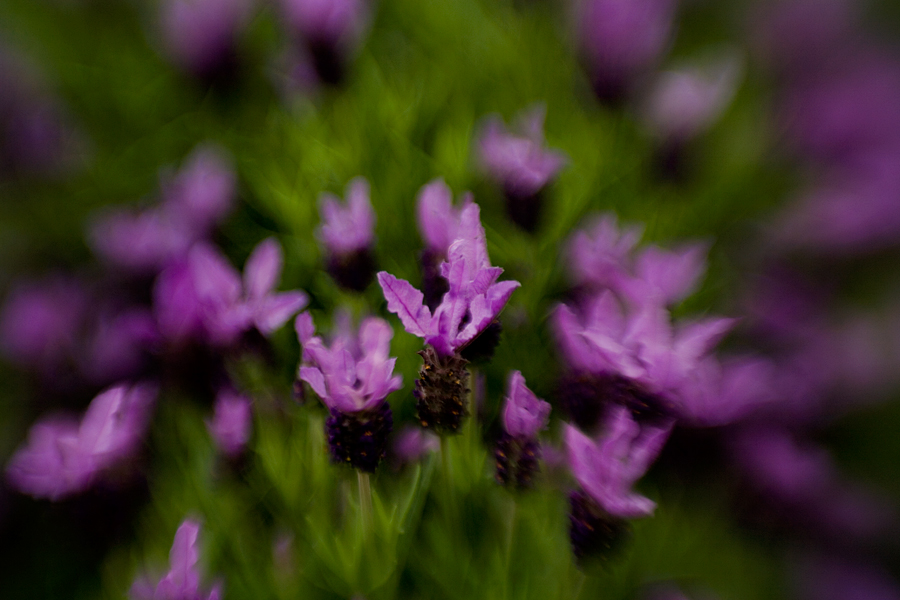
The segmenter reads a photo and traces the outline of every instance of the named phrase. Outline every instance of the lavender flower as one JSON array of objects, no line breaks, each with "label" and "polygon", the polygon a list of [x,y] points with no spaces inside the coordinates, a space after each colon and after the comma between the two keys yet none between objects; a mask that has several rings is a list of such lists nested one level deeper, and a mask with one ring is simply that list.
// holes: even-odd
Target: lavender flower
[{"label": "lavender flower", "polygon": [[336,462],[345,462],[356,468],[373,472],[386,454],[387,437],[392,428],[392,413],[385,399],[391,393],[402,387],[402,377],[392,375],[396,359],[388,356],[393,331],[386,321],[375,317],[365,318],[361,324],[357,338],[339,334],[333,341],[330,348],[316,335],[310,313],[301,313],[294,323],[303,349],[303,360],[298,373],[299,379],[307,382],[330,410],[331,415],[326,424],[332,456]]},{"label": "lavender flower", "polygon": [[327,255],[327,264],[329,272],[340,285],[351,290],[362,291],[370,284],[374,269],[374,261],[372,253],[374,242],[375,215],[369,199],[369,186],[366,180],[360,177],[353,180],[348,184],[346,192],[347,202],[345,207],[335,195],[326,193],[320,197],[320,211],[323,221],[316,234]]},{"label": "lavender flower", "polygon": [[602,100],[614,103],[620,102],[628,95],[637,79],[652,68],[668,48],[676,5],[675,0],[581,0],[576,7],[577,33],[580,49],[596,94]]},{"label": "lavender flower", "polygon": [[146,579],[142,578],[135,581],[128,595],[133,600],[218,600],[221,596],[221,583],[215,583],[207,593],[200,586],[200,575],[197,568],[199,553],[197,549],[197,540],[200,530],[200,524],[188,518],[178,527],[170,553],[170,567],[168,573],[154,586]]},{"label": "lavender flower", "polygon": [[382,271],[378,276],[389,310],[397,315],[408,332],[424,339],[428,346],[423,353],[424,363],[416,384],[417,406],[420,424],[444,431],[456,431],[466,413],[465,400],[468,378],[465,368],[466,360],[460,353],[493,323],[513,292],[520,284],[514,281],[496,282],[503,269],[489,265],[485,234],[480,222],[479,207],[473,203],[463,208],[458,237],[450,246],[447,261],[441,265],[441,273],[448,280],[449,288],[433,314],[423,303],[424,295],[407,282]]},{"label": "lavender flower", "polygon": [[44,418],[31,428],[27,443],[18,449],[7,465],[6,474],[13,487],[36,498],[47,498],[54,501],[83,491],[89,487],[106,471],[125,461],[135,453],[148,423],[150,411],[156,395],[156,387],[147,383],[132,386],[120,385],[109,388],[94,398],[81,420],[57,415]]},{"label": "lavender flower", "polygon": [[533,232],[538,224],[542,205],[541,192],[558,173],[565,163],[566,159],[562,152],[544,149],[543,129],[546,107],[539,104],[519,117],[520,136],[508,133],[501,119],[495,116],[488,119],[480,132],[478,141],[479,159],[488,176],[502,187],[506,196],[507,212],[511,219],[525,230]]},{"label": "lavender flower", "polygon": [[420,232],[425,243],[425,248],[421,256],[423,272],[423,291],[426,303],[430,310],[434,310],[439,304],[443,296],[449,290],[449,284],[440,272],[440,264],[446,260],[450,245],[458,236],[463,210],[473,202],[470,192],[462,196],[460,206],[454,207],[452,203],[452,192],[442,179],[438,178],[423,186],[417,197],[417,217]]},{"label": "lavender flower", "polygon": [[564,434],[571,470],[581,489],[570,496],[570,535],[575,555],[580,558],[598,554],[606,554],[614,548],[628,528],[624,520],[652,515],[655,505],[652,501],[631,491],[631,487],[646,471],[658,454],[668,436],[670,428],[641,428],[631,417],[627,409],[615,406],[610,411],[607,421],[608,431],[602,440],[594,441],[572,426],[567,425]]},{"label": "lavender flower", "polygon": [[420,460],[429,453],[437,451],[440,446],[438,437],[432,433],[415,426],[407,426],[396,435],[392,448],[394,454],[398,463],[403,464],[416,462]]},{"label": "lavender flower", "polygon": [[549,404],[539,399],[526,387],[524,378],[518,370],[510,373],[507,395],[502,420],[504,431],[495,449],[496,469],[496,476],[499,483],[508,484],[515,483],[516,487],[524,488],[529,486],[534,475],[538,470],[538,461],[541,456],[541,449],[537,437],[538,432],[546,426],[551,408]]},{"label": "lavender flower", "polygon": [[232,168],[221,151],[212,147],[200,146],[188,159],[184,167],[169,181],[163,183],[161,204],[139,211],[118,208],[107,211],[95,218],[89,229],[89,243],[101,260],[117,268],[135,274],[153,274],[175,261],[184,258],[193,244],[208,238],[216,224],[230,212],[233,204],[235,183]]},{"label": "lavender flower", "polygon": [[161,333],[172,343],[179,344],[192,340],[223,346],[233,344],[240,334],[253,327],[267,336],[280,327],[307,303],[307,297],[301,290],[278,293],[273,291],[281,272],[283,259],[280,246],[274,239],[270,238],[258,244],[247,261],[242,282],[239,274],[214,247],[203,244],[196,244],[189,253],[187,259],[171,266],[160,274],[154,288],[154,308]]},{"label": "lavender flower", "polygon": [[251,0],[165,0],[161,5],[160,23],[165,51],[179,67],[197,77],[207,79],[226,74],[236,59],[235,45],[238,33],[246,24],[250,15]]},{"label": "lavender flower", "polygon": [[80,371],[87,380],[100,385],[113,381],[118,381],[137,375],[148,363],[148,355],[157,349],[161,341],[155,320],[150,310],[144,307],[132,307],[116,308],[109,306],[102,306],[97,312],[84,338],[73,355],[73,359],[78,363]]},{"label": "lavender flower", "polygon": [[228,458],[235,458],[241,454],[245,448],[250,437],[252,426],[251,399],[228,389],[221,389],[217,395],[214,408],[214,414],[212,420],[206,422],[206,426],[218,449]]},{"label": "lavender flower", "polygon": [[313,59],[319,78],[326,83],[333,84],[339,83],[343,79],[347,61],[359,43],[365,30],[368,19],[367,3],[363,0],[280,0],[287,24],[302,40]]},{"label": "lavender flower", "polygon": [[89,295],[83,283],[79,280],[61,276],[51,276],[42,280],[19,283],[12,289],[7,297],[0,315],[0,348],[7,359],[21,366],[51,374],[59,370],[77,346],[79,333],[83,325],[89,301]]}]

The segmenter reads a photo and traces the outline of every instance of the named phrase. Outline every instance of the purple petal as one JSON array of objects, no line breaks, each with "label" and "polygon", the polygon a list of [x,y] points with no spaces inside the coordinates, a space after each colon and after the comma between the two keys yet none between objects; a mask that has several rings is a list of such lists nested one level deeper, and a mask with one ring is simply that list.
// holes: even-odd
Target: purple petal
[{"label": "purple petal", "polygon": [[251,400],[245,396],[228,390],[221,390],[218,395],[215,402],[213,420],[206,423],[209,432],[219,450],[227,456],[234,457],[241,453],[249,440],[252,426]]},{"label": "purple petal", "polygon": [[319,397],[324,400],[329,397],[324,375],[320,369],[313,367],[304,366],[299,369],[298,375],[300,379],[308,383]]},{"label": "purple petal", "polygon": [[637,256],[635,271],[640,280],[650,286],[652,293],[658,293],[669,304],[682,300],[694,291],[706,270],[706,256],[710,246],[701,243],[689,245],[677,250],[670,251],[654,246],[648,246]]},{"label": "purple petal", "polygon": [[249,299],[259,299],[264,297],[275,288],[282,271],[283,259],[281,247],[274,238],[268,238],[257,245],[246,262],[244,269],[244,288],[246,295]]},{"label": "purple petal", "polygon": [[385,360],[389,354],[390,342],[393,336],[393,330],[389,324],[384,320],[376,317],[369,317],[364,319],[360,327],[359,336],[359,345],[361,350],[364,355],[373,355],[381,360]]},{"label": "purple petal", "polygon": [[388,310],[397,315],[407,332],[420,337],[429,336],[432,325],[432,318],[429,309],[423,305],[424,295],[404,280],[400,280],[386,272],[378,272],[377,277],[387,302]]},{"label": "purple petal", "polygon": [[455,239],[459,225],[459,215],[454,210],[452,203],[452,192],[441,178],[432,181],[421,188],[417,198],[417,218],[420,231],[427,247],[439,255],[445,255],[451,242]]},{"label": "purple petal", "polygon": [[369,248],[374,243],[374,234],[375,214],[369,200],[369,186],[364,178],[356,178],[348,184],[346,193],[347,199],[346,207],[333,194],[322,194],[320,201],[320,211],[322,218],[322,223],[316,234],[328,253],[342,255]]},{"label": "purple petal", "polygon": [[268,335],[279,328],[308,303],[308,296],[302,291],[290,291],[268,296],[261,304],[256,307],[254,321],[257,328],[263,335]]},{"label": "purple petal", "polygon": [[160,333],[167,339],[178,344],[199,336],[203,329],[203,308],[195,288],[192,270],[187,262],[171,265],[158,276],[153,288],[154,312]]},{"label": "purple petal", "polygon": [[296,316],[295,323],[295,328],[300,344],[303,345],[313,338],[315,331],[315,326],[311,314],[308,312],[304,312]]},{"label": "purple petal", "polygon": [[546,427],[551,409],[550,404],[541,400],[526,387],[524,378],[520,371],[513,371],[509,379],[507,396],[503,414],[503,422],[504,428],[508,434],[514,437],[530,439],[536,437],[538,432]]},{"label": "purple petal", "polygon": [[[86,478],[74,477],[67,465],[70,459],[63,455],[63,447],[73,447],[77,438],[78,424],[76,420],[62,417],[47,417],[33,425],[29,431],[27,443],[19,447],[6,466],[6,474],[11,486],[21,492],[37,498],[46,498],[56,500],[68,495],[82,490],[90,481]],[[69,444],[60,442],[69,439]]]},{"label": "purple petal", "polygon": [[239,274],[218,250],[211,245],[203,244],[198,244],[191,250],[189,259],[195,287],[198,297],[205,303],[217,305],[233,305],[239,301],[242,293],[242,282]]},{"label": "purple petal", "polygon": [[170,553],[170,569],[167,575],[160,583],[159,587],[168,591],[174,597],[190,597],[198,592],[199,584],[199,575],[196,568],[199,556],[197,548],[197,540],[200,529],[200,524],[192,520],[186,520],[178,527]]}]

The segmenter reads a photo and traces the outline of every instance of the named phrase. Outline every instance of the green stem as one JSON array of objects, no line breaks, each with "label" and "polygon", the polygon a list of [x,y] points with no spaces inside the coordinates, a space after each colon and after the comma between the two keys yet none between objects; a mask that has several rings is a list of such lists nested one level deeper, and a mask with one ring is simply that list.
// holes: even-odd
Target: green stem
[{"label": "green stem", "polygon": [[372,515],[373,511],[369,474],[361,471],[357,469],[361,516],[364,534],[367,539],[372,532],[373,519]]}]

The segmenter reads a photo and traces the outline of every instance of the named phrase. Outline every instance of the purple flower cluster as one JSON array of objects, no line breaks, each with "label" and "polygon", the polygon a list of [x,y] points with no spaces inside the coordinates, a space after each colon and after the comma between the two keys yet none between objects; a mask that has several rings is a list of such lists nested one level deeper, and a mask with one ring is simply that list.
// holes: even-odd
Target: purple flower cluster
[{"label": "purple flower cluster", "polygon": [[392,374],[396,359],[389,357],[390,341],[394,333],[387,322],[376,317],[368,317],[362,321],[357,335],[345,331],[335,336],[329,348],[316,333],[310,313],[303,313],[296,318],[296,331],[303,349],[302,360],[298,373],[299,379],[308,383],[329,409],[331,415],[326,424],[332,456],[336,462],[344,462],[364,471],[374,471],[386,454],[388,434],[392,431],[392,414],[386,400],[387,396],[402,387],[402,376]]},{"label": "purple flower cluster", "polygon": [[203,79],[209,79],[232,74],[228,72],[233,66],[236,59],[237,36],[246,25],[251,16],[252,0],[164,0],[160,5],[159,23],[164,51],[177,66],[194,76]]},{"label": "purple flower cluster", "polygon": [[155,274],[171,263],[183,258],[194,244],[208,239],[217,224],[225,218],[234,206],[235,178],[231,167],[223,152],[213,147],[206,146],[196,149],[181,170],[162,184],[161,200],[157,205],[139,210],[117,208],[109,210],[95,218],[89,230],[89,241],[96,255],[107,264],[123,271],[140,275]]},{"label": "purple flower cluster", "polygon": [[94,398],[81,420],[61,415],[46,416],[30,429],[27,443],[18,449],[7,465],[6,474],[11,484],[20,491],[35,497],[56,500],[84,491],[111,469],[123,464],[136,453],[147,426],[157,391],[156,386],[150,384],[124,385],[120,384],[104,391]]},{"label": "purple flower cluster", "polygon": [[495,449],[496,471],[497,480],[504,484],[514,484],[518,487],[524,488],[529,486],[534,475],[538,471],[541,452],[538,433],[547,426],[551,408],[550,404],[541,400],[526,386],[524,378],[520,371],[513,371],[509,377],[507,394],[502,415],[503,434],[498,441]]},{"label": "purple flower cluster", "polygon": [[634,228],[620,233],[611,215],[599,219],[590,231],[576,233],[570,245],[570,262],[582,297],[578,303],[555,308],[551,323],[561,352],[570,370],[561,388],[563,405],[581,426],[591,428],[600,412],[600,405],[609,402],[625,405],[638,415],[651,418],[675,418],[694,424],[722,424],[734,420],[765,399],[768,364],[760,358],[742,357],[721,360],[710,351],[732,328],[735,320],[716,316],[673,323],[667,307],[684,299],[696,287],[705,268],[705,245],[695,244],[671,251],[650,245],[635,253],[639,232]]},{"label": "purple flower cluster", "polygon": [[169,558],[170,563],[169,570],[158,582],[155,586],[146,578],[137,579],[129,592],[129,599],[134,600],[220,600],[222,593],[222,583],[216,583],[206,592],[200,585],[200,576],[197,566],[199,555],[197,547],[200,525],[197,521],[186,519],[179,527],[175,535]]},{"label": "purple flower cluster", "polygon": [[161,334],[172,344],[177,346],[189,341],[197,341],[215,346],[226,346],[235,343],[241,334],[254,327],[265,336],[279,328],[307,304],[307,295],[300,291],[274,292],[282,269],[283,258],[280,246],[274,239],[270,238],[258,244],[246,262],[243,278],[213,246],[199,243],[191,249],[186,258],[170,266],[160,274],[154,287],[154,307]]},{"label": "purple flower cluster", "polygon": [[228,389],[222,389],[217,395],[212,419],[206,422],[207,428],[218,449],[228,458],[236,458],[243,452],[250,438],[252,426],[252,400],[248,397]]},{"label": "purple flower cluster", "polygon": [[374,274],[374,230],[376,217],[369,198],[369,186],[367,181],[361,177],[353,180],[347,185],[346,204],[332,194],[324,193],[320,198],[320,209],[322,223],[315,233],[327,256],[327,267],[330,274],[342,287],[361,292],[368,286]]},{"label": "purple flower cluster", "polygon": [[530,109],[520,116],[518,125],[519,135],[509,133],[498,116],[489,117],[483,126],[478,139],[478,154],[481,165],[486,174],[503,189],[507,203],[507,212],[512,220],[527,231],[534,231],[541,215],[541,199],[538,195],[556,176],[566,162],[565,156],[559,151],[545,149],[543,129],[546,108],[540,105]]}]

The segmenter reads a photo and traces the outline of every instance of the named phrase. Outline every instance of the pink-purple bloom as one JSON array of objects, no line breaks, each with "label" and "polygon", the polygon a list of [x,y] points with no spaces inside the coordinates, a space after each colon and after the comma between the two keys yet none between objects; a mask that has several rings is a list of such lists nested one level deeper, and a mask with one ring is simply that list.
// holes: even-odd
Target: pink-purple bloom
[{"label": "pink-purple bloom", "polygon": [[140,210],[117,208],[109,210],[95,218],[89,229],[89,241],[94,251],[104,262],[123,270],[140,274],[154,273],[176,260],[183,258],[194,243],[208,239],[214,228],[232,209],[235,189],[235,179],[230,163],[220,150],[212,147],[199,147],[188,159],[184,167],[173,177],[162,184],[162,200],[159,204]]},{"label": "pink-purple bloom", "polygon": [[121,384],[107,389],[94,398],[81,419],[58,415],[45,417],[32,426],[26,443],[17,450],[6,467],[6,475],[13,487],[24,493],[35,497],[56,500],[84,491],[107,471],[132,457],[140,445],[157,392],[155,385],[143,383],[131,386]]},{"label": "pink-purple bloom", "polygon": [[602,100],[619,101],[630,92],[637,78],[653,68],[667,50],[672,32],[676,6],[675,0],[581,0],[576,3],[575,11],[577,35],[581,53],[596,93]]},{"label": "pink-purple bloom", "polygon": [[419,229],[427,250],[437,257],[445,258],[452,242],[458,237],[461,223],[463,210],[472,203],[472,196],[470,192],[463,195],[458,206],[453,205],[452,191],[441,178],[436,178],[421,188],[417,197],[417,218]]},{"label": "pink-purple bloom", "polygon": [[478,205],[473,203],[463,208],[458,237],[449,248],[447,261],[441,265],[441,274],[449,282],[449,289],[433,314],[423,303],[424,295],[409,283],[385,272],[378,273],[378,281],[382,288],[389,310],[397,315],[408,332],[422,338],[441,355],[449,357],[471,342],[494,320],[505,305],[514,290],[521,285],[515,281],[496,281],[504,269],[491,266],[487,253],[485,232],[480,222],[480,211]]},{"label": "pink-purple bloom", "polygon": [[515,438],[528,439],[535,438],[542,429],[546,428],[551,408],[550,404],[540,399],[526,386],[524,378],[520,371],[513,371],[510,375],[507,386],[507,394],[502,417],[503,426],[506,433]]},{"label": "pink-purple bloom", "polygon": [[210,77],[233,60],[237,36],[250,17],[252,0],[164,0],[160,7],[160,26],[165,51],[179,67],[198,77]]},{"label": "pink-purple bloom", "polygon": [[389,357],[390,341],[393,336],[393,331],[387,322],[377,317],[369,317],[363,320],[357,336],[337,335],[328,347],[315,333],[311,315],[305,311],[297,317],[295,325],[303,350],[303,358],[298,377],[308,383],[327,406],[345,413],[371,411],[384,402],[388,395],[402,387],[402,376],[392,374],[396,358]]},{"label": "pink-purple bloom", "polygon": [[207,342],[214,345],[228,345],[235,342],[240,334],[254,327],[266,337],[280,327],[307,303],[307,295],[301,291],[274,292],[284,263],[281,248],[275,239],[269,238],[257,245],[246,262],[242,280],[240,275],[214,247],[202,243],[194,246],[185,260],[172,265],[160,274],[154,288],[154,308],[160,331],[170,342],[178,344],[191,340]]},{"label": "pink-purple bloom", "polygon": [[196,520],[186,519],[177,530],[169,556],[169,571],[158,582],[155,586],[148,580],[144,578],[137,579],[129,592],[130,600],[220,600],[222,584],[216,583],[207,591],[200,586],[200,574],[197,564],[199,560],[198,541],[201,526]]},{"label": "pink-purple bloom", "polygon": [[230,389],[224,388],[217,395],[212,419],[206,422],[207,428],[217,448],[226,456],[230,458],[239,456],[245,448],[251,435],[252,423],[251,399]]},{"label": "pink-purple bloom", "polygon": [[741,66],[736,56],[726,54],[714,60],[699,61],[674,70],[664,71],[657,76],[643,104],[642,119],[651,133],[664,143],[683,143],[699,135],[718,119],[732,100],[739,82]]},{"label": "pink-purple bloom", "polygon": [[369,198],[369,184],[364,178],[359,177],[348,183],[346,191],[346,204],[333,194],[323,193],[319,202],[322,224],[316,229],[316,236],[326,252],[328,271],[340,285],[351,290],[362,291],[370,284],[374,269],[374,260],[372,254],[375,239],[374,230],[376,217]]},{"label": "pink-purple bloom", "polygon": [[648,516],[653,513],[655,506],[653,501],[632,491],[632,486],[644,474],[660,452],[668,436],[670,428],[641,427],[632,418],[629,411],[622,407],[613,407],[608,415],[606,432],[600,440],[591,439],[574,426],[567,425],[564,433],[571,471],[578,483],[610,516],[628,519]]},{"label": "pink-purple bloom", "polygon": [[566,162],[566,158],[560,151],[545,149],[543,131],[546,107],[539,104],[520,115],[516,134],[510,133],[499,116],[489,117],[481,130],[478,140],[479,159],[483,168],[492,179],[502,186],[506,193],[519,198],[535,195],[555,177]]}]

